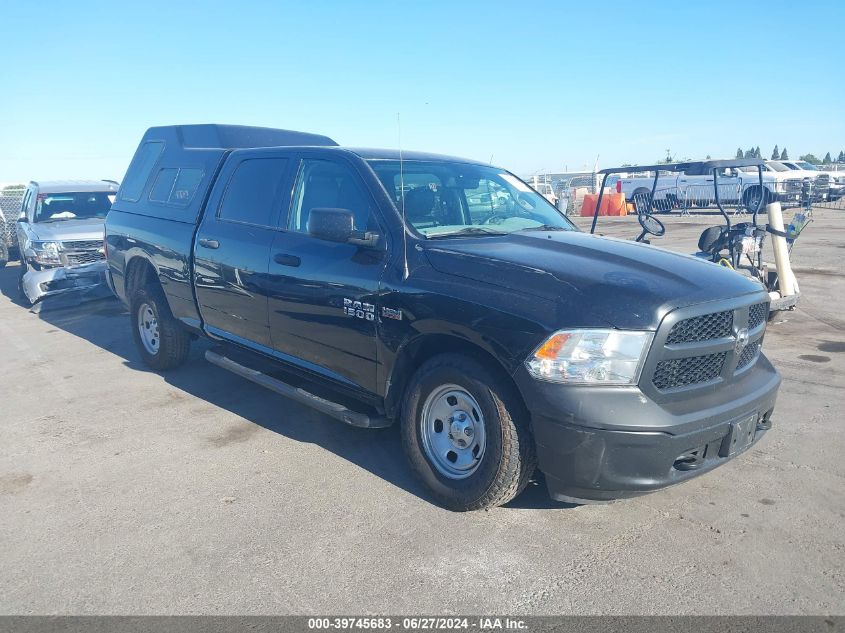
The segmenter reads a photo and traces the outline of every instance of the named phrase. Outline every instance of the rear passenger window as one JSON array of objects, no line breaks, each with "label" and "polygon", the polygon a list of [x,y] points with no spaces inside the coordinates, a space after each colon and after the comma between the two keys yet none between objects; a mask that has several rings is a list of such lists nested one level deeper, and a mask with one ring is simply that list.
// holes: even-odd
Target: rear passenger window
[{"label": "rear passenger window", "polygon": [[164,142],[158,141],[153,141],[142,144],[131,164],[120,190],[120,199],[135,202],[139,200],[152,171],[164,148]]},{"label": "rear passenger window", "polygon": [[184,207],[189,205],[193,198],[202,179],[204,173],[201,169],[163,168],[159,172],[149,194],[150,201],[162,203],[174,206]]},{"label": "rear passenger window", "polygon": [[263,226],[275,226],[275,215],[279,191],[287,164],[287,159],[281,158],[245,159],[237,168],[230,179],[218,212],[218,218],[225,220]]}]

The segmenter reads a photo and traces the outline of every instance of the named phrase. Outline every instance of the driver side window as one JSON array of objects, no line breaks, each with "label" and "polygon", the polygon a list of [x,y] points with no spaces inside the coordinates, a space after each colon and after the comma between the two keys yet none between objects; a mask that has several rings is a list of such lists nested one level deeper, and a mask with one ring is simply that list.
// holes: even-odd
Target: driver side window
[{"label": "driver side window", "polygon": [[351,211],[354,219],[354,229],[362,231],[378,230],[378,225],[373,216],[369,200],[356,174],[346,166],[335,162],[317,159],[304,159],[298,175],[290,216],[288,222],[288,230],[304,233],[308,233],[308,219],[313,208],[339,208]]}]

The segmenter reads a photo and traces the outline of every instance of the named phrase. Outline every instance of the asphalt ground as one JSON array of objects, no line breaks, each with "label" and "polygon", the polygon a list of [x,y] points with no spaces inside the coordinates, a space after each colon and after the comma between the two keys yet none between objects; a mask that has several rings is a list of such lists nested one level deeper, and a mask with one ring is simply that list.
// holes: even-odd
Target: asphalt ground
[{"label": "asphalt ground", "polygon": [[[802,295],[799,307],[770,323],[764,350],[784,376],[772,430],[750,450],[719,469],[676,487],[632,500],[597,506],[572,506],[550,501],[539,480],[507,507],[462,515],[438,508],[408,470],[396,428],[369,431],[347,427],[208,364],[202,356],[206,343],[194,344],[188,365],[164,376],[144,369],[132,344],[127,313],[111,299],[32,313],[16,300],[17,266],[0,269],[0,614],[324,614],[353,613],[686,614],[842,614],[845,594],[845,415],[845,211],[820,211],[792,251]],[[654,245],[692,253],[700,229],[718,222],[718,216],[702,214],[687,218],[662,216],[669,230]],[[630,239],[639,233],[635,218],[600,219],[601,232]]]}]

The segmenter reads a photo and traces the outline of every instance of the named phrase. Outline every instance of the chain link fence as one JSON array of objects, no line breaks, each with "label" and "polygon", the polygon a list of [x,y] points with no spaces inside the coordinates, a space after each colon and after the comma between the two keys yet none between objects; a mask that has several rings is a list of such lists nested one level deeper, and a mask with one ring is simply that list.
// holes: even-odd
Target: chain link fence
[{"label": "chain link fence", "polygon": [[17,244],[15,223],[19,216],[25,191],[25,185],[6,185],[0,187],[0,259],[6,258],[10,259],[17,255]]},{"label": "chain link fence", "polygon": [[[801,208],[809,210],[815,207],[824,208],[845,209],[845,171],[837,181],[826,174],[815,179],[805,178],[787,179],[776,183],[766,182],[761,190],[758,184],[725,183],[719,185],[718,200],[727,212],[737,215],[749,214],[756,208],[762,193],[763,205],[776,201],[780,202],[783,208]],[[676,212],[681,215],[689,215],[694,210],[717,210],[716,188],[711,184],[695,184],[680,186],[659,187],[655,189],[653,202],[651,189],[645,186],[636,188],[627,200],[632,203],[632,212],[648,211],[666,213]]]}]

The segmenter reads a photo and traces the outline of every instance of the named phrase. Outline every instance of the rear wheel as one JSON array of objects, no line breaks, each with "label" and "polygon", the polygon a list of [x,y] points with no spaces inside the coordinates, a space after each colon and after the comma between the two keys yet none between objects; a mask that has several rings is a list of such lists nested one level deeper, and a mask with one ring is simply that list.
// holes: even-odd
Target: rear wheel
[{"label": "rear wheel", "polygon": [[759,203],[761,195],[763,196],[763,201],[761,206],[760,204],[760,212],[765,211],[765,206],[773,201],[774,197],[768,189],[763,188],[762,192],[759,185],[750,187],[743,193],[743,206],[749,213],[753,213]]},{"label": "rear wheel", "polygon": [[130,315],[133,337],[144,363],[153,369],[161,371],[177,367],[184,363],[187,358],[190,347],[190,335],[172,315],[161,288],[156,286],[147,286],[134,291],[130,298]]},{"label": "rear wheel", "polygon": [[402,434],[405,451],[414,470],[441,504],[450,509],[460,511],[484,509],[505,504],[525,488],[536,466],[535,450],[526,413],[511,385],[473,359],[459,355],[445,354],[431,359],[421,366],[412,379],[407,391],[402,416]]}]

